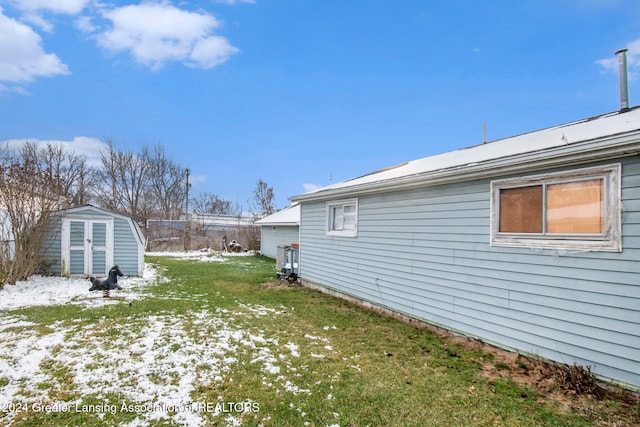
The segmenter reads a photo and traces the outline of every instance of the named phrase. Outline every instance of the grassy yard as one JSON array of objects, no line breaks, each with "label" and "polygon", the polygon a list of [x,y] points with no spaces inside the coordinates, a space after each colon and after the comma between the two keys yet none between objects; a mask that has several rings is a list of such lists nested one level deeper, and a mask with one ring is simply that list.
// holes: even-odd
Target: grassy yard
[{"label": "grassy yard", "polygon": [[[640,407],[623,401],[580,398],[553,399],[506,377],[485,375],[487,365],[499,370],[511,368],[488,347],[466,346],[458,340],[449,340],[433,331],[388,318],[315,291],[275,282],[273,261],[262,257],[230,257],[224,262],[201,262],[162,258],[147,259],[158,266],[163,278],[145,289],[145,298],[93,306],[73,305],[24,308],[3,313],[2,346],[19,355],[21,346],[41,353],[31,368],[32,378],[15,384],[0,376],[0,393],[11,391],[15,401],[0,412],[0,424],[19,426],[142,425],[353,426],[542,426],[640,425]],[[0,364],[20,363],[0,357]],[[528,369],[524,362],[518,362],[522,370]]]}]

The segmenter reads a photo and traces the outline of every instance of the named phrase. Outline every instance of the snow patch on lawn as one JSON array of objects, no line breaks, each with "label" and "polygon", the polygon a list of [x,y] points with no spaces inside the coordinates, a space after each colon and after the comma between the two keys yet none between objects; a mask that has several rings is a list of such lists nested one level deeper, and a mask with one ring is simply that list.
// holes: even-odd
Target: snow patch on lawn
[{"label": "snow patch on lawn", "polygon": [[300,355],[298,349],[299,351],[299,346],[294,344],[295,343],[288,342],[290,343],[285,344],[284,347],[290,350],[292,356],[295,357],[299,357]]},{"label": "snow patch on lawn", "polygon": [[181,251],[183,252],[175,251],[162,251],[160,252],[146,252],[145,255],[152,256],[161,256],[173,258],[195,260],[205,262],[225,262],[225,259],[217,253],[213,251]]},{"label": "snow patch on lawn", "polygon": [[[14,285],[6,284],[0,291],[0,310],[11,310],[33,306],[63,305],[69,303],[79,303],[89,305],[101,304],[115,302],[111,300],[102,298],[102,291],[88,292],[91,285],[88,279],[45,276],[34,275],[23,281],[19,281]],[[138,291],[143,287],[153,282],[157,274],[156,270],[151,265],[145,265],[142,278],[134,277],[119,278],[118,283],[124,290],[111,290],[109,295],[133,299],[143,298]]]},{"label": "snow patch on lawn", "polygon": [[[226,382],[233,382],[232,374],[242,359],[257,365],[263,374],[262,383],[275,388],[278,393],[311,393],[311,389],[298,387],[290,377],[298,368],[291,364],[302,352],[318,358],[306,345],[317,346],[327,338],[306,334],[282,345],[263,331],[248,330],[242,326],[243,320],[286,315],[290,310],[283,306],[272,307],[256,304],[240,304],[237,309],[194,310],[185,314],[161,314],[145,317],[101,318],[88,325],[83,320],[45,325],[28,322],[26,318],[12,314],[10,310],[24,307],[72,304],[84,304],[86,308],[119,301],[105,299],[88,291],[91,284],[85,279],[34,276],[28,280],[4,287],[0,292],[0,408],[16,402],[57,404],[61,407],[99,401],[120,408],[122,404],[152,406],[155,410],[138,412],[135,419],[125,425],[132,427],[148,426],[167,421],[173,424],[195,426],[210,425],[212,417],[228,425],[241,425],[243,413],[205,412],[194,410],[170,410],[177,407],[191,408],[195,405],[209,402],[199,402],[199,390],[214,388]],[[124,278],[118,281],[125,289],[111,292],[113,296],[123,296],[128,299],[145,298],[144,287],[165,279],[148,264],[142,278]],[[0,413],[0,424],[11,425],[16,413]]]},{"label": "snow patch on lawn", "polygon": [[253,251],[241,252],[237,253],[231,252],[219,252],[207,249],[205,250],[183,251],[168,251],[146,252],[145,255],[152,256],[162,256],[181,259],[195,260],[205,262],[225,262],[227,257],[239,257],[254,256],[257,254]]},{"label": "snow patch on lawn", "polygon": [[[59,386],[41,388],[41,384],[57,384],[56,372],[64,371],[73,378],[63,385],[65,394],[89,397],[120,408],[124,401],[129,405],[153,406],[154,410],[137,413],[137,422],[131,425],[145,426],[161,420],[168,420],[179,425],[201,426],[207,424],[203,414],[197,411],[168,411],[164,408],[189,407],[202,402],[194,402],[193,394],[199,387],[210,388],[223,381],[232,381],[231,375],[242,354],[249,354],[252,363],[260,364],[262,372],[271,376],[282,373],[274,352],[278,350],[277,340],[246,331],[222,318],[221,314],[204,310],[186,315],[159,315],[141,319],[126,318],[115,324],[105,318],[88,327],[84,325],[65,327],[54,323],[48,327],[55,332],[42,334],[34,329],[25,329],[32,325],[16,317],[0,318],[0,405],[18,401],[30,403],[46,401],[63,406],[82,403],[81,397],[71,402],[58,401],[55,396]],[[285,391],[296,393],[310,391],[299,387],[280,374],[275,381]],[[220,413],[210,414],[215,417],[229,414]],[[11,423],[11,415],[3,421]]]}]

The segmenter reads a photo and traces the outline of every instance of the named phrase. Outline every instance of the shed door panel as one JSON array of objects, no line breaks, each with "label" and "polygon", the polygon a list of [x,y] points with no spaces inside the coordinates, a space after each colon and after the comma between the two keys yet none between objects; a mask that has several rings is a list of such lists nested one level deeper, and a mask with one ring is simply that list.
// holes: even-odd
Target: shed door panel
[{"label": "shed door panel", "polygon": [[103,222],[90,222],[92,235],[90,239],[91,247],[92,270],[90,274],[106,274],[107,270],[106,258],[107,250],[107,224]]},{"label": "shed door panel", "polygon": [[70,251],[69,264],[69,272],[73,275],[85,274],[85,221],[70,221],[69,229],[70,231],[70,243],[69,247]]}]

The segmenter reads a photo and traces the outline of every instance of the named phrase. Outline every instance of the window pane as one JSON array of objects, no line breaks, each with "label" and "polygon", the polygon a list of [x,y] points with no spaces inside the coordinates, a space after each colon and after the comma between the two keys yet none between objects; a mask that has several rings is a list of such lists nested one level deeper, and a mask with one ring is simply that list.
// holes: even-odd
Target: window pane
[{"label": "window pane", "polygon": [[343,228],[343,209],[340,205],[340,207],[333,207],[332,210],[332,230],[342,230]]},{"label": "window pane", "polygon": [[603,179],[566,183],[547,185],[547,232],[552,233],[602,233],[604,228]]},{"label": "window pane", "polygon": [[355,230],[356,224],[356,209],[355,205],[344,205],[343,228],[346,230]]},{"label": "window pane", "polygon": [[542,233],[542,186],[532,186],[500,190],[500,205],[499,232],[505,232],[528,233]]}]

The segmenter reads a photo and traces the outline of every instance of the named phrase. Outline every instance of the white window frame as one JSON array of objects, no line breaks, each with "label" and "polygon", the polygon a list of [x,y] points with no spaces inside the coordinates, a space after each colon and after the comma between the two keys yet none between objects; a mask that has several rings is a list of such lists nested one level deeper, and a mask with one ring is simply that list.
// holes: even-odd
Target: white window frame
[{"label": "white window frame", "polygon": [[[345,200],[327,202],[326,207],[326,233],[328,236],[351,237],[357,237],[358,221],[358,199],[349,199]],[[348,206],[354,206],[354,222],[347,227],[344,227],[344,223],[341,225],[336,225],[336,216],[341,209],[344,214],[344,208]]]},{"label": "white window frame", "polygon": [[[608,165],[509,179],[491,181],[491,221],[490,242],[491,246],[498,246],[561,249],[572,251],[601,251],[622,252],[621,223],[621,163]],[[545,188],[551,184],[577,182],[591,179],[603,179],[604,225],[602,233],[585,234],[579,233],[545,233],[543,228],[543,233],[523,233],[499,232],[500,216],[500,190],[507,189],[541,185]],[[543,210],[546,210],[546,189],[543,195]]]}]

